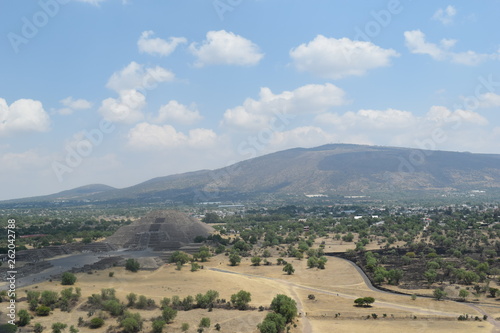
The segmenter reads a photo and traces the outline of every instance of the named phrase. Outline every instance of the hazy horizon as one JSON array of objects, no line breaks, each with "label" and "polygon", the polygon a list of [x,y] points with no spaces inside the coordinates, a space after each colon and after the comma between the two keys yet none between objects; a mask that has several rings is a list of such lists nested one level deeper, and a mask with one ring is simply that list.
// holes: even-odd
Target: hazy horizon
[{"label": "hazy horizon", "polygon": [[500,9],[500,2],[486,1],[480,6],[468,1],[417,3],[405,0],[373,1],[366,3],[288,1],[197,1],[187,2],[153,1],[146,4],[133,0],[44,0],[33,2],[7,2],[0,13],[2,24],[0,83],[0,200],[51,194],[89,184],[104,184],[118,188],[128,187],[152,178],[205,169],[215,169],[257,156],[294,147],[310,148],[330,143],[349,143],[437,150],[500,154],[500,78],[497,74],[500,63],[500,37],[493,32],[500,28],[496,15]]}]

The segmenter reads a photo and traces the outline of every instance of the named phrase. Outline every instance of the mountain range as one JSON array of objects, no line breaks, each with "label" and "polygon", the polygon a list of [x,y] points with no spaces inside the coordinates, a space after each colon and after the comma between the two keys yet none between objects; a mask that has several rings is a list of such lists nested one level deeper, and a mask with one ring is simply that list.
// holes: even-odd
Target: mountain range
[{"label": "mountain range", "polygon": [[426,195],[451,195],[459,193],[500,193],[500,155],[428,150],[348,144],[330,144],[313,148],[294,148],[246,160],[224,168],[213,170],[204,170],[155,178],[130,187],[119,189],[104,185],[89,185],[51,195],[5,201],[0,204],[9,204],[35,202],[94,202],[109,203],[120,202],[143,203],[172,201],[188,203],[252,200],[265,197],[302,197],[320,195],[331,197],[360,196],[382,197],[408,197]]}]

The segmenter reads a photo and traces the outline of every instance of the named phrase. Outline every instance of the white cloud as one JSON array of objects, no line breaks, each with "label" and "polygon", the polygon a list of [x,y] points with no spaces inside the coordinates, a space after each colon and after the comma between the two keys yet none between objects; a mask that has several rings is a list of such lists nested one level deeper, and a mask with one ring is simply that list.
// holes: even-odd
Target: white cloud
[{"label": "white cloud", "polygon": [[70,96],[60,101],[60,103],[65,107],[58,110],[59,114],[64,115],[68,115],[72,114],[75,110],[81,110],[88,109],[92,107],[92,103],[84,99],[72,99],[74,98]]},{"label": "white cloud", "polygon": [[311,126],[303,126],[288,130],[290,131],[275,132],[269,143],[273,150],[280,149],[285,149],[295,147],[312,147],[322,145],[328,143],[336,142],[339,138],[333,133],[328,132],[319,127]]},{"label": "white cloud", "polygon": [[[367,143],[408,147],[418,147],[423,142],[433,141],[435,148],[460,150],[460,145],[467,141],[474,141],[475,136],[480,136],[487,131],[488,120],[476,112],[458,109],[453,111],[443,106],[432,106],[426,114],[418,116],[408,111],[391,109],[385,110],[360,110],[356,112],[347,112],[342,114],[334,113],[326,113],[317,116],[315,120],[323,129],[328,128],[330,133],[335,133],[337,137],[344,142],[357,142],[363,141]],[[434,139],[436,131],[440,132],[438,141]]]},{"label": "white cloud", "polygon": [[448,60],[454,63],[472,66],[477,65],[488,60],[500,60],[500,53],[484,54],[477,53],[473,51],[458,52],[454,52],[450,50],[456,43],[456,40],[445,39],[441,40],[440,44],[430,43],[426,41],[425,34],[419,30],[415,30],[411,31],[406,31],[404,34],[407,48],[414,54],[426,54],[430,56],[434,59],[440,61]]},{"label": "white cloud", "polygon": [[364,74],[369,70],[376,68],[389,66],[392,58],[400,55],[393,49],[384,49],[370,42],[360,41],[354,41],[347,38],[335,39],[337,38],[328,38],[322,35],[318,35],[313,40],[306,44],[302,44],[290,51],[290,55],[297,70],[308,72],[321,77],[334,79],[338,79],[349,76],[359,76]]},{"label": "white cloud", "polygon": [[4,98],[0,98],[0,135],[14,135],[20,132],[45,132],[49,130],[50,126],[50,119],[41,102],[29,99],[20,99],[14,102],[9,106]]},{"label": "white cloud", "polygon": [[144,65],[132,62],[121,70],[113,74],[108,81],[106,87],[115,91],[118,92],[125,90],[139,90],[141,91],[153,89],[160,83],[174,80],[175,76],[172,72],[159,66],[146,68]]},{"label": "white cloud", "polygon": [[413,125],[416,119],[411,112],[392,109],[382,111],[380,110],[360,110],[356,112],[349,111],[341,115],[334,113],[327,113],[321,114],[316,117],[316,122],[335,125],[338,128],[344,130],[351,129],[356,127],[365,129],[367,128],[381,130],[399,129],[403,130]]},{"label": "white cloud", "polygon": [[479,102],[479,106],[483,108],[487,108],[500,107],[500,95],[490,92],[480,95],[478,98]]},{"label": "white cloud", "polygon": [[177,122],[183,124],[191,124],[197,122],[203,118],[198,111],[195,106],[188,107],[174,100],[173,100],[160,107],[159,111],[158,116],[154,121],[158,123],[163,123],[167,121],[172,121]]},{"label": "white cloud", "polygon": [[197,57],[197,61],[195,62],[195,66],[200,67],[207,65],[233,65],[250,66],[257,65],[264,55],[260,51],[258,46],[251,41],[239,35],[223,30],[218,31],[209,31],[206,35],[206,39],[199,47],[197,43],[192,43],[189,47],[190,51]]},{"label": "white cloud", "polygon": [[424,120],[432,121],[440,124],[453,123],[457,124],[466,123],[484,126],[488,124],[488,120],[482,116],[478,113],[472,111],[459,109],[452,111],[447,108],[443,106],[433,106],[425,116]]},{"label": "white cloud", "polygon": [[217,139],[217,135],[211,129],[191,129],[187,135],[178,131],[172,125],[165,125],[161,126],[144,122],[137,125],[128,132],[128,145],[133,148],[139,150],[155,150],[169,148],[185,147],[196,148],[205,148],[213,145]]},{"label": "white cloud", "polygon": [[170,55],[176,49],[179,44],[187,43],[187,39],[182,37],[170,37],[169,41],[159,38],[152,38],[155,32],[151,31],[144,31],[138,41],[138,48],[141,53],[145,53],[153,55],[166,56]]},{"label": "white cloud", "polygon": [[16,153],[10,152],[2,154],[0,159],[2,172],[11,171],[18,171],[24,169],[28,169],[32,170],[41,168],[46,166],[50,160],[51,160],[49,156],[44,156],[33,150],[28,150],[28,151]]},{"label": "white cloud", "polygon": [[457,10],[452,5],[448,5],[445,9],[439,8],[434,14],[432,18],[433,19],[439,21],[444,25],[449,25],[454,22],[453,21],[455,14],[456,16]]},{"label": "white cloud", "polygon": [[146,104],[145,96],[141,93],[135,90],[125,90],[120,92],[119,98],[109,98],[104,100],[101,105],[99,111],[104,118],[112,122],[131,124],[136,122],[142,120],[144,116],[142,110]]},{"label": "white cloud", "polygon": [[349,103],[345,98],[345,92],[333,84],[327,83],[323,85],[314,84],[306,85],[298,88],[293,91],[285,91],[279,94],[273,94],[269,88],[261,88],[258,101],[250,98],[244,101],[243,105],[230,109],[226,110],[224,114],[222,124],[226,126],[233,127],[237,129],[252,130],[260,129],[269,125],[271,119],[275,118],[277,113],[282,114],[311,114],[325,112],[332,107]]}]

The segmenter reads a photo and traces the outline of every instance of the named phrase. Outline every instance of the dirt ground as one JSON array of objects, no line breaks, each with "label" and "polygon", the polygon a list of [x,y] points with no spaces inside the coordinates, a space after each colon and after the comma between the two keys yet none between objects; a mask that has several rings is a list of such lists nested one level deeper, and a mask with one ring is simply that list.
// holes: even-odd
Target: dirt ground
[{"label": "dirt ground", "polygon": [[[447,301],[441,301],[420,297],[413,301],[410,297],[370,290],[357,270],[346,261],[336,258],[329,258],[324,270],[308,269],[306,265],[307,260],[285,259],[295,267],[294,275],[286,275],[276,263],[277,256],[268,259],[274,265],[251,267],[249,258],[244,258],[239,266],[234,267],[228,266],[228,258],[222,254],[210,259],[199,272],[190,272],[188,264],[179,272],[174,265],[164,265],[155,271],[141,271],[133,273],[117,267],[88,274],[77,274],[78,279],[74,287],[80,287],[82,291],[81,306],[92,293],[100,293],[101,288],[114,288],[119,299],[125,302],[125,296],[131,292],[154,299],[158,305],[163,297],[195,295],[211,289],[219,291],[220,298],[230,299],[231,295],[241,290],[249,291],[252,296],[251,307],[268,306],[277,294],[286,294],[296,299],[300,314],[296,328],[292,328],[291,333],[334,332],[382,332],[462,332],[493,332],[493,325],[487,321],[475,321],[461,322],[456,319],[461,313],[482,317],[485,310],[493,319],[500,315],[500,309],[485,307],[476,309],[462,303]],[[181,323],[189,323],[189,332],[195,332],[202,317],[210,317],[212,325],[206,332],[216,332],[214,325],[218,322],[221,326],[220,332],[233,333],[256,333],[258,324],[268,312],[215,309],[211,312],[201,309],[179,312],[173,323],[168,325],[164,332],[181,332]],[[38,322],[47,327],[58,321],[77,326],[78,317],[90,319],[85,311],[79,310],[78,306],[71,313],[64,313],[57,309],[48,317],[36,317],[31,324]],[[59,291],[67,287],[57,282],[45,282],[22,289],[51,290]],[[353,307],[355,297],[373,296],[376,300],[371,308]],[[104,327],[94,330],[80,326],[80,333],[90,332],[104,333],[110,325],[117,326],[115,318],[107,318]],[[148,320],[160,315],[159,308],[149,311],[131,309]],[[151,321],[146,321],[142,332],[151,332]],[[373,313],[377,314],[377,319],[365,319]],[[18,302],[19,309],[26,307],[26,302]],[[310,294],[315,295],[315,300],[307,299]],[[111,271],[115,272],[113,277],[108,276]],[[26,295],[21,291],[21,297]]]}]

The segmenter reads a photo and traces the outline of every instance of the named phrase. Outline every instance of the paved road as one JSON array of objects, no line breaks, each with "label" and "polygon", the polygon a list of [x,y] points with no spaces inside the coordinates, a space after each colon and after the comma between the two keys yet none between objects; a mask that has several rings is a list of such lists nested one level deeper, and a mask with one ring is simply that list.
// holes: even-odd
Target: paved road
[{"label": "paved road", "polygon": [[[74,254],[71,255],[45,260],[53,265],[52,266],[40,272],[26,276],[17,278],[16,283],[17,288],[29,286],[30,285],[47,281],[52,277],[70,270],[73,268],[80,268],[86,265],[93,264],[106,257],[117,256],[122,256],[127,258],[152,257],[158,256],[158,253],[153,253],[147,250],[139,251],[129,251],[120,250],[116,251],[94,253],[94,252]],[[7,285],[0,286],[0,290],[4,290],[8,289]]]}]

